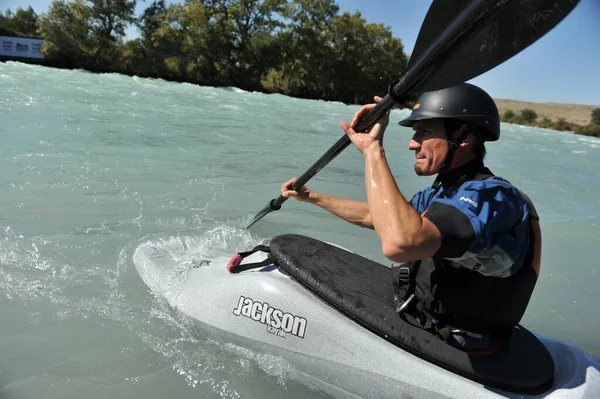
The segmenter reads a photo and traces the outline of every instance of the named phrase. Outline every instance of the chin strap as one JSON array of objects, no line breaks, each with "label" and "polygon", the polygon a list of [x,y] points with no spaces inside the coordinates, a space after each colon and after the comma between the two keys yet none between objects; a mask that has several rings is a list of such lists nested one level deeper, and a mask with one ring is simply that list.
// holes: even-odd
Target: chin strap
[{"label": "chin strap", "polygon": [[[449,171],[455,153],[458,149],[463,140],[471,133],[471,128],[468,124],[463,124],[460,128],[461,132],[457,138],[448,140],[448,152],[445,161],[434,182],[432,186],[436,191],[441,183],[442,176]],[[450,126],[445,120],[446,132],[451,132]]]}]

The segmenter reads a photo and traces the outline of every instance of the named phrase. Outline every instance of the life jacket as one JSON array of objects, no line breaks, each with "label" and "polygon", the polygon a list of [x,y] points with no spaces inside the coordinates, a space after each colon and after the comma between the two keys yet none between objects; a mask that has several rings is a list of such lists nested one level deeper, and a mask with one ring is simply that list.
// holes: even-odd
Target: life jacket
[{"label": "life jacket", "polygon": [[[520,321],[527,307],[539,274],[541,257],[541,232],[538,215],[529,197],[521,192],[529,207],[530,243],[522,266],[515,274],[503,278],[486,276],[470,269],[457,267],[451,260],[434,257],[406,263],[392,268],[394,283],[394,298],[398,312],[407,322],[425,329],[437,332],[445,325],[475,333],[503,333],[506,337]],[[479,180],[496,179],[494,175],[479,174],[468,180]]]}]

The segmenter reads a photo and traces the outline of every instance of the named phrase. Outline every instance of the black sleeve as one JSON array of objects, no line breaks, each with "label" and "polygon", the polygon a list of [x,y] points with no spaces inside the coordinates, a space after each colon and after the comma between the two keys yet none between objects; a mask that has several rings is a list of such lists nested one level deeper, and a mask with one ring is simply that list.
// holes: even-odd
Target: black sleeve
[{"label": "black sleeve", "polygon": [[526,201],[529,207],[530,215],[531,218],[538,221],[540,220],[539,216],[536,209],[528,195],[520,191],[518,191],[522,194]]},{"label": "black sleeve", "polygon": [[456,258],[462,256],[469,248],[475,237],[475,231],[468,217],[462,212],[453,206],[444,203],[434,202],[427,210],[425,217],[435,224],[442,236],[442,242],[440,247],[434,256],[442,258]]}]

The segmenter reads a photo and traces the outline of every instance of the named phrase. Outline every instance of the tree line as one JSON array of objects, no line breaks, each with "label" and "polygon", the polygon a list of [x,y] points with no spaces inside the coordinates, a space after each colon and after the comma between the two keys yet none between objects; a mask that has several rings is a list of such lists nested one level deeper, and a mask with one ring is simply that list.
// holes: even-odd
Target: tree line
[{"label": "tree line", "polygon": [[[136,0],[54,0],[47,11],[38,16],[31,7],[0,13],[0,34],[37,37],[46,39],[42,50],[49,66],[84,69],[96,72],[112,72],[213,86],[233,86],[248,90],[283,93],[291,96],[358,104],[371,102],[374,94],[385,94],[389,84],[405,74],[408,60],[401,40],[392,36],[391,28],[382,24],[368,23],[359,12],[342,14],[334,0],[187,0],[179,4],[166,4],[164,0],[154,0],[137,18],[135,12]],[[126,30],[136,26],[140,37],[126,41]]]},{"label": "tree line", "polygon": [[[85,69],[95,72],[111,72],[212,86],[233,86],[248,90],[283,93],[290,96],[358,104],[371,102],[373,94],[385,95],[389,85],[406,72],[408,59],[400,39],[393,37],[390,28],[382,24],[368,23],[359,12],[342,14],[334,0],[186,0],[182,3],[166,4],[164,0],[153,0],[139,16],[135,15],[136,0],[53,0],[48,10],[38,16],[31,7],[0,12],[0,34],[45,38],[43,50],[48,65],[55,67]],[[559,118],[558,122],[545,118],[539,120],[534,110],[526,109],[517,114],[508,109],[502,116],[503,122],[542,127],[600,137],[600,109],[593,110],[591,123],[583,127]],[[133,40],[126,40],[126,30],[136,27],[140,36]],[[405,105],[410,105],[417,98],[410,98]]]},{"label": "tree line", "polygon": [[531,126],[535,126],[560,131],[570,131],[574,133],[590,136],[600,137],[600,108],[597,108],[591,111],[591,120],[589,125],[581,125],[569,122],[564,118],[558,118],[557,122],[545,117],[539,120],[537,113],[531,109],[522,109],[518,115],[510,109],[505,111],[501,117],[502,122]]}]

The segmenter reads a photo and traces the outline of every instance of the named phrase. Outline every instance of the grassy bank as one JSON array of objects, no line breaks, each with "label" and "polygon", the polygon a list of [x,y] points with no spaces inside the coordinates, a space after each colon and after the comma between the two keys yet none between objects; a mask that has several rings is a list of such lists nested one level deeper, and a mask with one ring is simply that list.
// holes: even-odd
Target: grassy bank
[{"label": "grassy bank", "polygon": [[500,99],[494,99],[500,112],[502,122],[529,126],[533,126],[551,129],[561,131],[569,131],[575,133],[589,136],[600,137],[600,106],[581,105],[575,104],[545,103],[537,103]]}]

